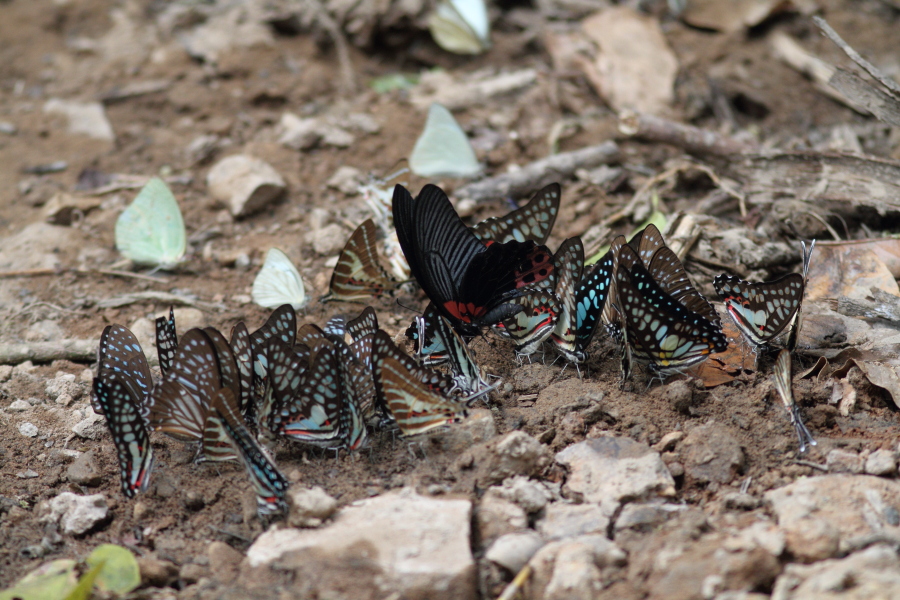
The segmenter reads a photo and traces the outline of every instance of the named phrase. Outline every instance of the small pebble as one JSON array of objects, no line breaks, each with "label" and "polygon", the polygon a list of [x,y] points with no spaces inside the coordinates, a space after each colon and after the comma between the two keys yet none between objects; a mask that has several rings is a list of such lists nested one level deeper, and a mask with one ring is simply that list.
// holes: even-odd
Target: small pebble
[{"label": "small pebble", "polygon": [[7,409],[10,412],[23,412],[31,409],[32,407],[30,403],[26,401],[21,399],[17,399],[11,403]]},{"label": "small pebble", "polygon": [[24,479],[30,479],[39,477],[39,474],[33,470],[29,469],[22,472],[17,473],[17,477]]},{"label": "small pebble", "polygon": [[28,437],[36,437],[38,434],[38,429],[34,424],[27,422],[19,424],[18,429],[21,435]]},{"label": "small pebble", "polygon": [[16,126],[12,123],[4,121],[0,121],[0,133],[8,135],[13,135],[18,132]]}]

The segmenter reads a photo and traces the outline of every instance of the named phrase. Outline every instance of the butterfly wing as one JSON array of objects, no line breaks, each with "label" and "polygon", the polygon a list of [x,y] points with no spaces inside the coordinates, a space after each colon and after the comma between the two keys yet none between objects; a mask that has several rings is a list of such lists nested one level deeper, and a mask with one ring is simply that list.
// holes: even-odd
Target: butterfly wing
[{"label": "butterfly wing", "polygon": [[530,292],[516,300],[517,304],[524,308],[521,312],[495,326],[494,330],[503,337],[513,340],[515,344],[515,352],[519,355],[527,356],[534,353],[540,345],[544,341],[551,335],[562,311],[559,299],[553,291],[538,289]]},{"label": "butterfly wing", "polygon": [[168,319],[164,317],[157,318],[155,322],[156,343],[158,356],[161,372],[164,377],[170,368],[178,347],[177,338],[177,334],[173,307],[170,307],[169,315]]},{"label": "butterfly wing", "polygon": [[559,183],[554,183],[545,187],[536,193],[527,204],[502,217],[493,217],[479,223],[471,229],[477,238],[485,242],[505,243],[513,240],[521,242],[531,239],[538,244],[545,244],[549,236],[558,214],[560,203],[561,191]]},{"label": "butterfly wing", "polygon": [[376,312],[371,306],[367,306],[358,317],[347,322],[346,328],[354,341],[369,335],[373,335],[379,328]]},{"label": "butterfly wing", "polygon": [[386,272],[379,260],[375,244],[377,237],[375,223],[370,219],[366,219],[353,233],[343,249],[333,272],[328,294],[320,300],[324,301],[335,300],[349,302],[367,302],[391,292],[398,284],[396,280]]},{"label": "butterfly wing", "polygon": [[584,263],[584,247],[579,237],[573,237],[564,241],[554,256],[554,271],[557,277],[556,295],[559,299],[560,312],[552,333],[550,339],[556,349],[571,362],[581,363],[586,357],[584,353],[576,348],[577,318],[577,304],[576,287],[581,279]]},{"label": "butterfly wing", "polygon": [[482,172],[482,166],[479,162],[468,138],[449,110],[440,104],[434,103],[430,107],[423,131],[417,140],[409,159],[409,165],[413,173],[425,177],[445,176],[456,177],[472,177]]},{"label": "butterfly wing", "polygon": [[575,338],[576,350],[583,352],[587,349],[596,331],[602,315],[607,305],[612,287],[614,274],[614,261],[611,248],[598,262],[591,266],[589,270],[578,284],[575,293]]},{"label": "butterfly wing", "polygon": [[244,415],[246,423],[252,422],[253,414],[248,420],[248,411],[252,411],[253,401],[252,397],[253,387],[253,357],[249,332],[244,322],[239,322],[233,328],[231,334],[230,347],[235,360],[241,387],[241,393],[238,399],[240,412]]},{"label": "butterfly wing", "polygon": [[170,267],[180,262],[186,252],[186,234],[182,215],[175,198],[165,184],[158,178],[152,178],[139,193],[135,199],[118,218],[115,229],[116,245],[122,255],[136,263],[155,266]]},{"label": "butterfly wing", "polygon": [[719,275],[714,279],[713,286],[724,302],[727,311],[738,328],[751,344],[758,347],[766,344],[782,333],[791,322],[800,306],[804,291],[804,282],[803,275],[796,273],[790,273],[778,279],[767,282],[749,282],[730,275]]},{"label": "butterfly wing", "polygon": [[437,336],[442,340],[444,345],[447,349],[450,369],[457,387],[466,394],[477,394],[491,386],[483,379],[479,368],[462,338],[442,316],[438,315],[435,323]]},{"label": "butterfly wing", "polygon": [[261,306],[268,308],[275,308],[288,303],[295,309],[303,308],[309,301],[301,276],[287,255],[282,251],[276,248],[271,248],[268,252],[263,266],[253,282],[251,293],[254,302]]},{"label": "butterfly wing", "polygon": [[655,251],[647,266],[647,270],[660,287],[690,311],[701,315],[716,324],[720,323],[720,318],[717,312],[712,306],[696,289],[691,282],[681,262],[673,251],[669,247],[665,246]]},{"label": "butterfly wing", "polygon": [[[148,361],[137,339],[131,331],[123,326],[115,324],[106,327],[102,333],[98,349],[98,378],[102,378],[106,372],[116,373],[125,382],[135,390],[139,406],[143,407],[147,398],[153,386],[153,378]],[[103,415],[103,406],[92,393],[91,401],[94,411],[98,414]]]}]

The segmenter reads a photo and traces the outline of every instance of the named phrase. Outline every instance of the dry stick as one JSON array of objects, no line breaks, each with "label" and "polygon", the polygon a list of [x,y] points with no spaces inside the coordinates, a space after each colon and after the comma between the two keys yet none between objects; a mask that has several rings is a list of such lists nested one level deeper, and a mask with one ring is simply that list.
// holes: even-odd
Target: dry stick
[{"label": "dry stick", "polygon": [[153,291],[145,291],[141,292],[121,295],[103,300],[97,303],[98,308],[116,308],[136,303],[145,302],[156,302],[184,306],[190,306],[209,311],[222,307],[221,306],[192,299],[167,292]]},{"label": "dry stick", "polygon": [[305,0],[312,9],[318,22],[328,34],[335,46],[339,64],[343,92],[349,94],[355,92],[357,87],[347,41],[341,28],[327,11],[319,0]]},{"label": "dry stick", "polygon": [[65,268],[59,269],[48,268],[44,269],[30,269],[0,272],[0,278],[58,275],[65,273],[86,274],[99,274],[129,278],[133,278],[150,281],[157,283],[168,283],[168,280],[160,278],[136,273],[107,269],[91,269]]},{"label": "dry stick", "polygon": [[900,100],[886,92],[870,84],[851,72],[838,68],[828,82],[832,87],[862,106],[878,119],[892,125],[900,126]]},{"label": "dry stick", "polygon": [[28,344],[0,344],[0,364],[19,364],[29,360],[33,362],[46,363],[58,360],[68,360],[76,362],[89,362],[95,360],[99,340],[68,339],[49,342],[40,342]]},{"label": "dry stick", "polygon": [[866,60],[840,37],[834,29],[822,18],[818,16],[813,16],[812,20],[828,38],[838,46],[848,57],[865,70],[875,79],[888,89],[900,96],[900,84],[885,75],[873,65]]},{"label": "dry stick", "polygon": [[470,199],[476,202],[487,200],[527,194],[542,186],[572,175],[577,169],[584,168],[588,169],[614,162],[619,159],[619,148],[614,142],[608,141],[601,144],[550,156],[527,165],[518,170],[462,186],[454,192],[457,197]]},{"label": "dry stick", "polygon": [[618,129],[623,134],[645,140],[669,144],[683,149],[692,154],[726,156],[755,151],[756,146],[716,132],[676,122],[652,115],[626,110],[620,111]]}]

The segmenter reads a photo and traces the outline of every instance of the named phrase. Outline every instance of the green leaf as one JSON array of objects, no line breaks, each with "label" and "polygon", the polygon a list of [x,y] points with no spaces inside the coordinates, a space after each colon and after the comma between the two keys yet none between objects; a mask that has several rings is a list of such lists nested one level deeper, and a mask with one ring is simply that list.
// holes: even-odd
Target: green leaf
[{"label": "green leaf", "polygon": [[139,586],[141,581],[137,560],[131,552],[125,548],[112,544],[104,544],[96,548],[87,559],[87,563],[92,569],[98,565],[103,566],[97,577],[96,585],[101,590],[121,595],[126,594]]},{"label": "green leaf", "polygon": [[409,89],[415,86],[419,82],[419,77],[415,75],[409,75],[401,73],[393,73],[370,80],[369,84],[370,88],[377,93],[381,94],[388,93],[395,90]]},{"label": "green leaf", "polygon": [[95,581],[103,568],[105,562],[101,562],[94,566],[80,578],[75,588],[66,596],[65,600],[89,600],[91,596]]},{"label": "green leaf", "polygon": [[66,598],[67,594],[77,585],[77,576],[75,571],[76,561],[69,559],[59,559],[42,565],[21,578],[14,587],[0,592],[0,600],[11,600],[15,599],[28,600],[44,600],[50,598]]},{"label": "green leaf", "polygon": [[[652,223],[662,232],[668,224],[666,215],[656,208],[658,204],[657,198],[654,194],[653,202],[654,210],[646,220],[632,230],[626,239],[630,240],[635,235]],[[598,252],[585,261],[586,266],[596,263],[609,251],[610,245],[606,244]]]}]

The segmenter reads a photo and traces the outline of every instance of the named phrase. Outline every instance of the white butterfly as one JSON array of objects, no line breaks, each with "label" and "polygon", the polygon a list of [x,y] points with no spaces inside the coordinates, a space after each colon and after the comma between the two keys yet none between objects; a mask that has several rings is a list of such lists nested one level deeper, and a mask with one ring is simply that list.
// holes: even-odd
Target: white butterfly
[{"label": "white butterfly", "polygon": [[301,276],[291,261],[284,252],[276,248],[271,248],[268,252],[263,267],[254,280],[251,293],[253,301],[261,306],[268,308],[276,308],[285,304],[290,304],[295,309],[299,309],[305,306],[309,301]]},{"label": "white butterfly", "polygon": [[163,181],[154,177],[144,186],[135,199],[118,218],[115,228],[116,247],[122,255],[138,264],[167,268],[177,265],[183,259],[186,249],[186,233],[183,218],[176,199]]},{"label": "white butterfly", "polygon": [[447,108],[436,103],[430,106],[424,129],[417,141],[409,159],[410,168],[415,174],[426,177],[439,176],[462,177],[472,177],[482,172],[482,166],[478,161],[474,151],[465,133]]},{"label": "white butterfly", "polygon": [[490,48],[490,26],[485,0],[441,0],[429,18],[429,29],[436,43],[443,49],[456,54],[479,54]]}]

